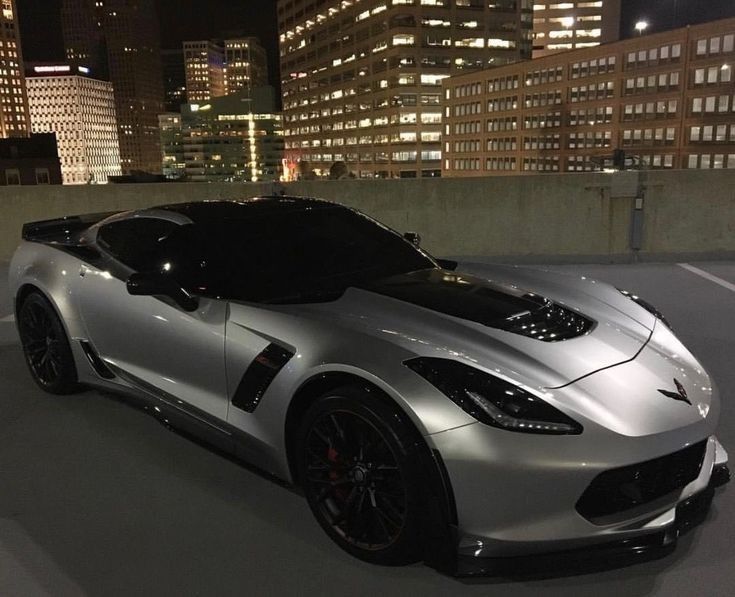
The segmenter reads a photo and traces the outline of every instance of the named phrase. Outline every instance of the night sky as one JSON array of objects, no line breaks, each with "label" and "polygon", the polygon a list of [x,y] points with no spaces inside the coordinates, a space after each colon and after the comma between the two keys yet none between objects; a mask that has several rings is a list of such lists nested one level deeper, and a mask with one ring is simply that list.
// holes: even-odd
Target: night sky
[{"label": "night sky", "polygon": [[[155,0],[161,27],[161,48],[179,48],[185,39],[204,39],[243,34],[256,34],[269,51],[270,80],[276,84],[278,76],[276,0]],[[623,0],[622,37],[630,37],[636,34],[633,27],[637,20],[644,18],[651,24],[648,33],[735,15],[735,0]],[[64,56],[59,19],[60,0],[17,0],[24,56],[27,61],[62,60]]]},{"label": "night sky", "polygon": [[639,20],[646,20],[650,25],[647,33],[652,33],[728,17],[735,17],[735,1],[731,0],[622,0],[621,37],[626,38],[637,35],[633,25]]},{"label": "night sky", "polygon": [[[276,0],[154,0],[157,9],[160,26],[162,48],[180,48],[183,40],[210,39],[231,35],[250,34],[258,36],[269,53],[269,68],[271,81],[278,81],[278,70]],[[64,59],[64,52],[59,13],[61,0],[16,0],[20,24],[22,45],[25,61],[55,61]]]}]

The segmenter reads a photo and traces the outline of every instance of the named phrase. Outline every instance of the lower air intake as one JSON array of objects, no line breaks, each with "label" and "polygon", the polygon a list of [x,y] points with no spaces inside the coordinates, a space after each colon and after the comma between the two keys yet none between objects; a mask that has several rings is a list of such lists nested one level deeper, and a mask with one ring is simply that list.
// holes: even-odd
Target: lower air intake
[{"label": "lower air intake", "polygon": [[707,439],[696,444],[669,455],[644,462],[603,472],[592,481],[576,504],[577,511],[590,521],[623,512],[648,503],[684,487],[699,476],[706,449]]}]

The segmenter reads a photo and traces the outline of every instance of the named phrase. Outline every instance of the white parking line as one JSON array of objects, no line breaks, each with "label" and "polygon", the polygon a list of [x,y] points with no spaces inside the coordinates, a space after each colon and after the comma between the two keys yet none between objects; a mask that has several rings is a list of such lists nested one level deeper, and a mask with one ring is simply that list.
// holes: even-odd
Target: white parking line
[{"label": "white parking line", "polygon": [[13,314],[12,314],[1,318],[0,319],[0,323],[11,323],[15,321],[15,318]]},{"label": "white parking line", "polygon": [[735,284],[729,282],[711,274],[703,270],[689,264],[685,263],[680,263],[679,266],[697,275],[723,287],[731,291],[735,292]]}]

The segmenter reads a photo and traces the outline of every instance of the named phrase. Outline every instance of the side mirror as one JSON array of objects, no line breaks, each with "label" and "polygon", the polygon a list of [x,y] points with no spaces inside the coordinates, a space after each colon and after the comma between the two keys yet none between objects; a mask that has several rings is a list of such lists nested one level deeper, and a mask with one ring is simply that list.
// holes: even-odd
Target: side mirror
[{"label": "side mirror", "polygon": [[199,302],[197,298],[191,295],[185,290],[174,280],[168,275],[160,273],[132,273],[128,279],[126,285],[129,294],[135,296],[164,296],[170,299],[187,312],[195,311],[198,307]]},{"label": "side mirror", "polygon": [[416,232],[405,232],[403,235],[404,239],[408,241],[417,247],[419,247],[421,242],[421,236]]}]

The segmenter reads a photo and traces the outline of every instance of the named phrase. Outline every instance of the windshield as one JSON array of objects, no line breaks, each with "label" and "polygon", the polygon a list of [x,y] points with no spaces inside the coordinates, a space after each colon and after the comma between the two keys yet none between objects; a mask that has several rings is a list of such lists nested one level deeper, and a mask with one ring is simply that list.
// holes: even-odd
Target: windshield
[{"label": "windshield", "polygon": [[391,230],[356,212],[343,208],[331,206],[256,216],[248,219],[205,221],[179,227],[164,241],[156,269],[170,272],[185,289],[197,294],[239,300],[261,302],[295,302],[335,298],[350,286],[398,274],[437,267],[431,258]]}]

